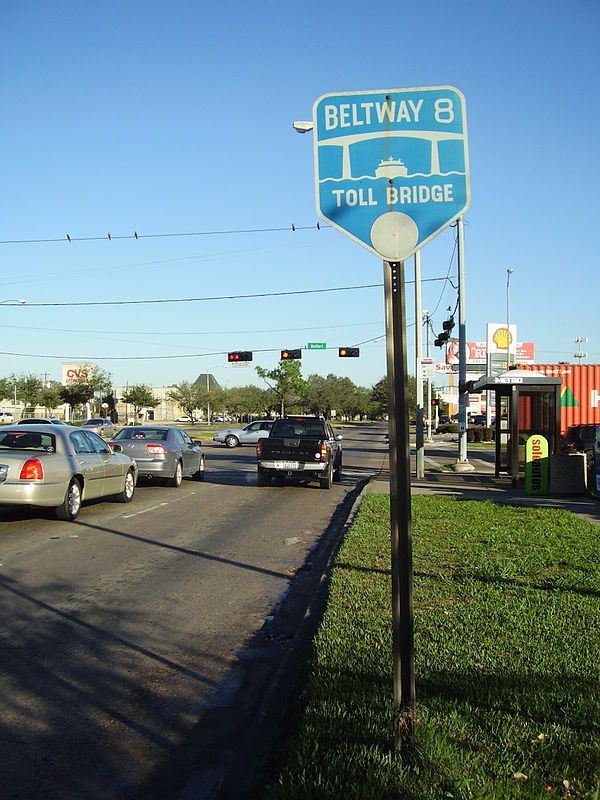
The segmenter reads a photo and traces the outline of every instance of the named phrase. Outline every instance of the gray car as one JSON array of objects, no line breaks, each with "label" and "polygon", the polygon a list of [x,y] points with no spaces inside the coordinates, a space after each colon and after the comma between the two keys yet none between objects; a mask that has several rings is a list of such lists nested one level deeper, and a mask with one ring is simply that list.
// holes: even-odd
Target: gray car
[{"label": "gray car", "polygon": [[113,450],[124,453],[135,460],[140,478],[151,479],[155,478],[164,479],[172,486],[179,487],[184,477],[188,476],[198,481],[203,480],[205,469],[205,457],[199,440],[192,440],[185,431],[172,426],[154,425],[140,425],[124,427],[109,442]]},{"label": "gray car", "polygon": [[5,427],[0,432],[0,505],[51,507],[60,520],[72,521],[77,518],[83,501],[111,496],[127,504],[133,498],[137,477],[136,465],[128,456],[112,451],[108,444],[95,433],[71,426],[35,423]]},{"label": "gray car", "polygon": [[268,436],[273,425],[274,420],[256,420],[241,428],[230,428],[218,431],[214,434],[213,439],[216,442],[223,443],[231,448],[246,444],[255,444],[261,438]]},{"label": "gray car", "polygon": [[102,417],[100,418],[90,418],[83,423],[82,428],[93,431],[101,436],[109,438],[115,434],[115,427],[113,423],[109,418]]}]

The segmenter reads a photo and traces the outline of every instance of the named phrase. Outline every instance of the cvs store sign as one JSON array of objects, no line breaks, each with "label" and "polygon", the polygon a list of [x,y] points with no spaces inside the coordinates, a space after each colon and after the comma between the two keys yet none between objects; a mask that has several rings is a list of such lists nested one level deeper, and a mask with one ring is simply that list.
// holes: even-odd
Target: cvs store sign
[{"label": "cvs store sign", "polygon": [[62,384],[66,385],[75,381],[84,380],[89,376],[90,366],[87,364],[62,364]]}]

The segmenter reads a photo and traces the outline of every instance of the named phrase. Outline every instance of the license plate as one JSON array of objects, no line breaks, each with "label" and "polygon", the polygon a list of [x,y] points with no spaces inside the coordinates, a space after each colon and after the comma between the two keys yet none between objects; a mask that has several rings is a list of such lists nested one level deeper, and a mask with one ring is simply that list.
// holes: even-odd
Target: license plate
[{"label": "license plate", "polygon": [[275,469],[286,470],[292,470],[299,469],[300,465],[298,461],[274,461]]}]

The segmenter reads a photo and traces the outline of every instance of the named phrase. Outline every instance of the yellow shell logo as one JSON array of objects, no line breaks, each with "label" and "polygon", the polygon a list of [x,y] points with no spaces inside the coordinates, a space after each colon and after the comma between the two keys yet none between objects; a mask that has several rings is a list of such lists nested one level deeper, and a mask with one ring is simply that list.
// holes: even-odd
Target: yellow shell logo
[{"label": "yellow shell logo", "polygon": [[[495,332],[493,336],[493,341],[496,346],[500,349],[507,349],[508,345],[508,332],[507,328],[498,328]],[[511,339],[512,342],[512,336]]]}]

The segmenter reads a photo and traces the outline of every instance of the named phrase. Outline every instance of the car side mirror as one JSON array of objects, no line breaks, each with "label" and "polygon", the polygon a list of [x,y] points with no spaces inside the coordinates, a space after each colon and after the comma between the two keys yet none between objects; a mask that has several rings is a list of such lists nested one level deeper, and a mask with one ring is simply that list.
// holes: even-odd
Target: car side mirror
[{"label": "car side mirror", "polygon": [[122,447],[120,444],[115,443],[110,445],[110,448],[111,446],[113,452],[117,453],[121,453],[122,451]]},{"label": "car side mirror", "polygon": [[193,444],[198,445],[196,446],[201,446],[202,444],[201,440],[197,439],[193,439]]}]

